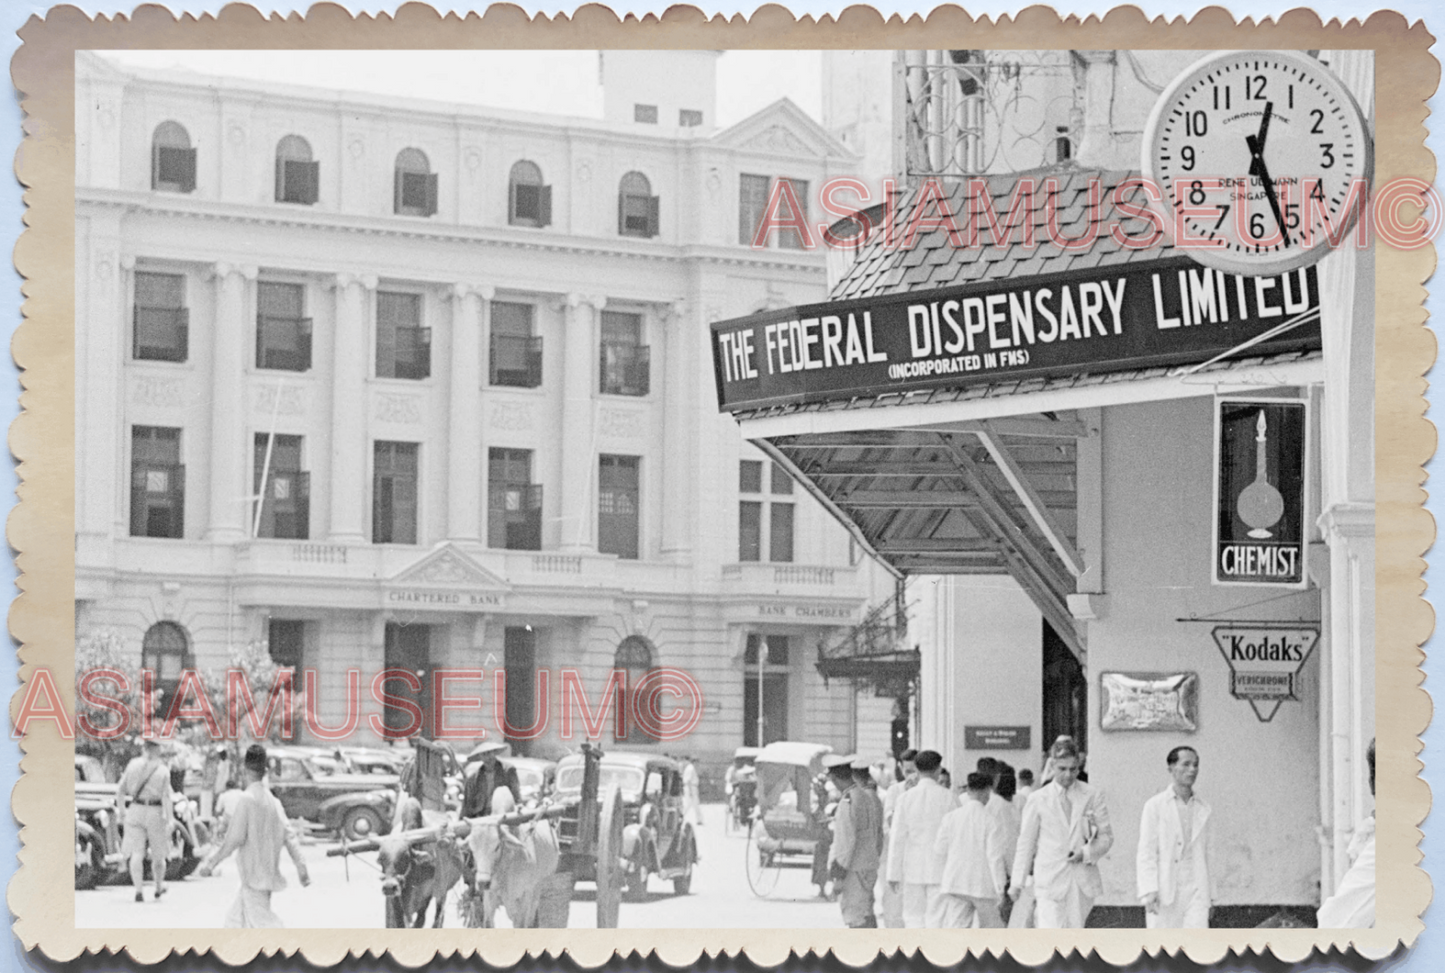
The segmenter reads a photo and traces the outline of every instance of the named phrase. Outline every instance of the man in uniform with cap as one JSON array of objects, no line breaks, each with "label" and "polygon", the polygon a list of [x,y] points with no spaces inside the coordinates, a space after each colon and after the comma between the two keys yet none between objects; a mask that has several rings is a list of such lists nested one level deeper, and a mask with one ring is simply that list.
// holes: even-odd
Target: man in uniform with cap
[{"label": "man in uniform with cap", "polygon": [[862,786],[856,781],[853,765],[857,755],[824,757],[831,781],[841,792],[834,819],[834,834],[829,856],[829,870],[839,892],[840,908],[844,922],[849,928],[877,928],[877,921],[874,909],[874,890],[881,858],[883,809],[881,801],[872,789]]},{"label": "man in uniform with cap", "polygon": [[463,776],[465,781],[461,817],[466,818],[485,816],[491,812],[492,797],[497,788],[505,786],[510,790],[515,803],[521,805],[521,790],[516,770],[501,764],[497,755],[508,747],[505,743],[498,741],[485,741],[474,748],[468,756],[463,769]]},{"label": "man in uniform with cap", "polygon": [[168,834],[172,813],[172,795],[168,767],[162,755],[159,740],[145,737],[142,741],[142,753],[130,761],[122,775],[116,794],[117,809],[125,823],[121,851],[128,859],[136,902],[143,902],[144,864],[148,847],[157,900],[165,893],[165,871],[169,845]]}]

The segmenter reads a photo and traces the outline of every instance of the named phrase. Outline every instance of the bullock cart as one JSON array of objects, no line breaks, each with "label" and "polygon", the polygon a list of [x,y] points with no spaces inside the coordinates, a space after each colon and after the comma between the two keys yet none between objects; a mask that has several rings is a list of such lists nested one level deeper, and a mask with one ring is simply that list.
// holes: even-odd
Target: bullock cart
[{"label": "bullock cart", "polygon": [[[424,850],[423,854],[438,855],[447,844],[475,855],[477,848],[496,848],[498,843],[472,840],[488,832],[506,831],[503,843],[517,843],[547,831],[556,845],[556,869],[538,878],[537,895],[527,916],[513,916],[511,903],[506,905],[514,924],[553,928],[565,927],[576,881],[584,877],[596,881],[596,927],[615,929],[618,925],[623,879],[622,856],[624,812],[617,787],[600,788],[601,749],[584,743],[585,767],[581,795],[532,808],[468,820],[451,817],[422,827],[404,829],[387,836],[346,843],[327,851],[328,857],[378,850],[386,841]],[[476,882],[477,862],[469,856],[459,912],[466,927],[489,926],[496,904]],[[404,925],[406,917],[392,907],[388,897],[387,927]],[[540,857],[529,847],[526,857],[532,860]],[[490,860],[482,870],[491,876]]]}]

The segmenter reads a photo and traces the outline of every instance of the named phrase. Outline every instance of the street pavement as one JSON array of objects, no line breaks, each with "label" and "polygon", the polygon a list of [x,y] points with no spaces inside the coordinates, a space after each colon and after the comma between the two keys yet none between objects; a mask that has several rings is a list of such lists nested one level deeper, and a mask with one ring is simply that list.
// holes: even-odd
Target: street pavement
[{"label": "street pavement", "polygon": [[[807,869],[786,869],[768,898],[753,895],[745,875],[745,833],[725,834],[723,804],[703,805],[703,826],[696,830],[700,859],[693,872],[691,893],[675,896],[670,883],[651,877],[645,897],[637,901],[623,898],[619,925],[628,928],[842,928],[838,904],[818,898]],[[332,859],[324,855],[330,842],[309,842],[304,845],[312,883],[305,889],[297,882],[288,857],[283,854],[281,867],[290,887],[273,895],[273,909],[292,928],[384,928],[384,907],[374,853]],[[148,884],[143,904],[134,902],[131,885],[109,885],[75,893],[75,927],[80,928],[219,928],[236,893],[238,880],[234,858],[223,865],[220,874],[205,878],[195,876],[170,884],[161,901],[154,901]],[[570,908],[569,927],[595,927],[595,893],[591,883],[579,883]],[[449,898],[445,928],[458,928],[455,888]],[[498,925],[507,926],[505,914],[499,914]]]}]

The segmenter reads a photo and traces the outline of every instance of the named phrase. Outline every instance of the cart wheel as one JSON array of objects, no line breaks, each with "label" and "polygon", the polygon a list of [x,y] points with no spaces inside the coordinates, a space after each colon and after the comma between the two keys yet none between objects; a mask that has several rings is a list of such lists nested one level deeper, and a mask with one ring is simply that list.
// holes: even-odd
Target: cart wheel
[{"label": "cart wheel", "polygon": [[612,784],[599,797],[599,820],[595,867],[596,881],[597,928],[618,928],[623,878],[620,862],[623,831],[623,814],[620,793],[616,786]]},{"label": "cart wheel", "polygon": [[761,820],[755,820],[750,828],[745,853],[745,863],[748,882],[755,895],[765,897],[771,894],[780,879],[782,868],[776,853],[764,851],[760,845],[761,839],[766,836],[765,828]]}]

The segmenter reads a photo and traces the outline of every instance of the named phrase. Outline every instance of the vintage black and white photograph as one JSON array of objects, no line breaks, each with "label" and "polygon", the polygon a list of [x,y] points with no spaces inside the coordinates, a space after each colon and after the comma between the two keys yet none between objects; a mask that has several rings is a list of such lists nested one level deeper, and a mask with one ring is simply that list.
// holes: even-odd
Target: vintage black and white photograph
[{"label": "vintage black and white photograph", "polygon": [[86,929],[500,927],[792,929],[1371,928],[1375,915],[1375,249],[1361,228],[1374,166],[1374,51],[884,50],[84,51],[75,54],[75,928]]}]

